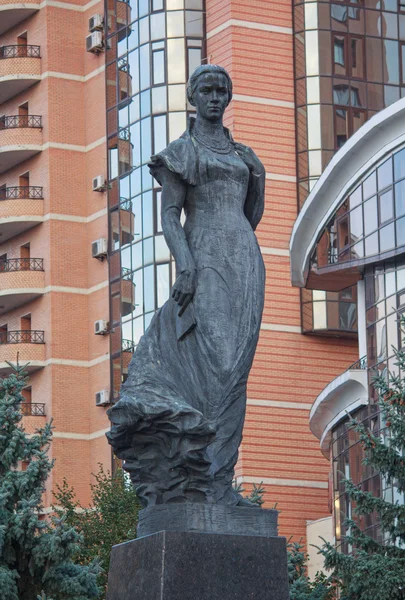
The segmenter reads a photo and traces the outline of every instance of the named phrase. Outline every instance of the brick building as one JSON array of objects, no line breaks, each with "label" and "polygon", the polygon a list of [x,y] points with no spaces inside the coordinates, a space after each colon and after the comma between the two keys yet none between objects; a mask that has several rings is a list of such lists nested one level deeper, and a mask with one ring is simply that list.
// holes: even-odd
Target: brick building
[{"label": "brick building", "polygon": [[[8,370],[4,360],[30,360],[31,377],[27,413],[44,410],[46,417],[25,416],[28,426],[53,416],[56,435],[51,449],[56,462],[53,478],[59,482],[64,475],[87,501],[91,476],[98,462],[112,463],[103,432],[109,427],[103,406],[96,406],[95,393],[105,390],[113,403],[135,347],[153,314],[167,300],[173,277],[173,264],[162,234],[159,217],[160,193],[147,168],[149,157],[183,133],[191,107],[186,104],[185,85],[190,72],[203,61],[224,65],[234,81],[234,98],[226,113],[226,123],[236,140],[252,146],[267,168],[266,211],[257,233],[267,270],[266,299],[260,340],[249,383],[247,415],[236,479],[248,490],[253,483],[264,482],[266,506],[279,502],[281,534],[305,538],[307,522],[330,516],[329,465],[308,425],[312,403],[330,381],[358,359],[355,289],[311,291],[290,286],[289,240],[299,209],[334,153],[368,117],[400,97],[402,76],[399,71],[402,28],[396,2],[382,10],[376,2],[354,3],[258,1],[253,4],[236,0],[158,0],[87,2],[47,2],[19,5],[0,0],[0,194],[0,254],[5,266],[0,278],[1,371]],[[110,335],[94,335],[95,320],[110,321]],[[93,258],[92,253],[104,253],[103,240],[108,240],[109,261]],[[100,175],[108,181],[108,193],[100,181],[92,181]],[[99,28],[99,15],[104,15],[104,33]]]}]

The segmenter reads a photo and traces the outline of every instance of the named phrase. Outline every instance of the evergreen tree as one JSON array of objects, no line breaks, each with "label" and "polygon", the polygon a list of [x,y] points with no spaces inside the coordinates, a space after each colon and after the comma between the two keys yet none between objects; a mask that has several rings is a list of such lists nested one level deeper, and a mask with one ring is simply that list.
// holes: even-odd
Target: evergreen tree
[{"label": "evergreen tree", "polygon": [[334,588],[329,577],[322,573],[317,573],[315,579],[311,582],[307,574],[307,566],[308,556],[303,550],[303,546],[301,542],[292,542],[290,540],[287,547],[288,551],[287,557],[288,559],[288,571],[290,595],[290,600],[334,600],[336,597]]},{"label": "evergreen tree", "polygon": [[[360,530],[358,523],[353,519],[346,519],[345,524],[349,533],[344,538],[353,549],[350,555],[344,554],[327,542],[321,550],[325,560],[325,568],[332,569],[334,579],[341,589],[341,599],[347,600],[405,600],[405,506],[403,500],[405,489],[405,380],[399,376],[390,373],[388,379],[382,375],[374,378],[374,385],[378,393],[378,401],[383,428],[382,432],[374,432],[352,419],[351,425],[358,433],[360,441],[365,451],[364,463],[372,466],[381,477],[385,487],[392,486],[396,487],[397,495],[402,495],[402,501],[393,502],[364,491],[350,480],[345,480],[346,491],[354,506],[354,515],[360,516],[374,514],[381,528],[383,542],[376,541]],[[403,374],[405,371],[405,350],[395,351],[396,361]],[[401,317],[401,326],[405,326],[405,320]]]},{"label": "evergreen tree", "polygon": [[[24,399],[21,392],[28,381],[18,366],[14,373],[0,381],[0,600],[34,600],[48,593],[55,600],[85,600],[98,597],[96,578],[99,568],[95,563],[85,567],[74,563],[71,558],[78,552],[81,541],[79,534],[61,519],[53,518],[47,521],[41,520],[42,498],[46,481],[53,466],[47,454],[52,436],[52,427],[49,423],[29,437],[21,424],[22,417],[21,404]],[[26,466],[25,470],[20,469],[22,460]]]},{"label": "evergreen tree", "polygon": [[102,568],[98,578],[98,583],[103,592],[102,598],[104,598],[107,583],[110,557],[112,546],[136,538],[136,529],[140,505],[134,490],[121,469],[117,469],[113,478],[109,473],[105,473],[101,465],[92,488],[92,502],[90,507],[83,508],[77,499],[73,488],[69,487],[66,479],[55,494],[56,505],[54,508],[56,513],[83,535],[83,541],[75,559],[82,564],[90,564],[94,559],[98,560]]}]

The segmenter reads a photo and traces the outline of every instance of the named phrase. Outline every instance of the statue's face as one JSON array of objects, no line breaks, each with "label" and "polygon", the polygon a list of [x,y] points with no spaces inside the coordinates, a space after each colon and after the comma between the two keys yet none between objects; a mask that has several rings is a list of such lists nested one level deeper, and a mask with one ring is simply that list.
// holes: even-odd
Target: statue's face
[{"label": "statue's face", "polygon": [[220,121],[228,104],[229,97],[228,92],[228,81],[226,76],[221,73],[206,73],[200,76],[193,98],[198,114],[203,118],[212,121]]}]

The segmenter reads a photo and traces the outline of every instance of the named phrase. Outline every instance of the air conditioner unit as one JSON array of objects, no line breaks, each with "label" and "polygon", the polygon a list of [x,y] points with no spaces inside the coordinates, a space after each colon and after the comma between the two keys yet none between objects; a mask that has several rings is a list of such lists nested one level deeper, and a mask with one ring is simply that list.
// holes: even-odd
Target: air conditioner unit
[{"label": "air conditioner unit", "polygon": [[109,394],[109,390],[101,390],[95,394],[96,406],[104,406],[110,404]]},{"label": "air conditioner unit", "polygon": [[86,51],[95,53],[97,54],[103,50],[104,46],[103,39],[103,35],[101,31],[97,31],[93,33],[86,37]]},{"label": "air conditioner unit", "polygon": [[108,247],[107,240],[108,239],[102,238],[99,239],[92,242],[92,257],[95,258],[102,260],[107,256],[107,251]]},{"label": "air conditioner unit", "polygon": [[93,191],[103,192],[106,188],[106,183],[105,179],[103,175],[98,175],[97,177],[93,178],[92,183],[92,187]]},{"label": "air conditioner unit", "polygon": [[94,333],[97,335],[103,335],[107,334],[109,329],[108,326],[108,322],[104,320],[96,320],[94,323]]},{"label": "air conditioner unit", "polygon": [[88,27],[90,32],[93,32],[97,30],[103,30],[103,25],[104,23],[102,14],[94,14],[93,16],[89,18],[89,27]]}]

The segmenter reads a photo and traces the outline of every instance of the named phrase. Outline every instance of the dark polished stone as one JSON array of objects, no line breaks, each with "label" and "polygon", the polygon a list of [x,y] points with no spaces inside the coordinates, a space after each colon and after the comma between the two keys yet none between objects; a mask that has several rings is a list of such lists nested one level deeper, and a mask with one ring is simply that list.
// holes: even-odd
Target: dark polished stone
[{"label": "dark polished stone", "polygon": [[277,525],[278,511],[265,509],[254,508],[232,507],[224,505],[212,505],[200,503],[185,503],[181,504],[167,504],[148,507],[140,512],[137,532],[139,537],[163,531],[191,532],[246,535],[251,536],[263,536],[267,537],[276,536],[278,532]]},{"label": "dark polished stone", "polygon": [[287,566],[286,539],[279,537],[270,537],[171,532],[165,531],[115,546],[112,551],[108,584],[107,600],[289,600]]}]

